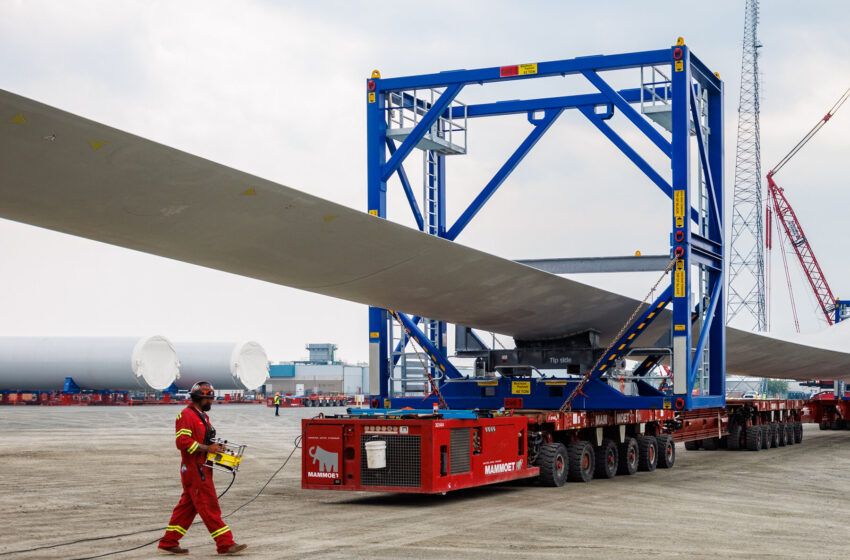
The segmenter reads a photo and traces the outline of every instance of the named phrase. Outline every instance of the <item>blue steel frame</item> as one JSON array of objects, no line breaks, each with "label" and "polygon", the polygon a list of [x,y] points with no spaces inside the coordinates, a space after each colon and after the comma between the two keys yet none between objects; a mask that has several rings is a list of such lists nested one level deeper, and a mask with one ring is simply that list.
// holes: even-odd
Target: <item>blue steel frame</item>
[{"label": "blue steel frame", "polygon": [[[525,113],[533,129],[452,226],[446,227],[444,201],[437,210],[436,235],[454,241],[565,109],[577,109],[672,201],[671,254],[679,257],[671,273],[671,283],[606,356],[572,403],[574,409],[627,409],[696,408],[722,406],[725,401],[725,270],[724,227],[723,82],[692,54],[681,38],[672,48],[614,55],[601,55],[532,64],[450,71],[416,76],[382,79],[377,71],[367,81],[368,212],[386,220],[387,180],[397,174],[419,230],[428,231],[402,164],[439,117],[476,118]],[[522,408],[558,409],[578,382],[559,378],[500,379],[496,382],[466,380],[449,362],[444,345],[434,346],[418,327],[421,318],[398,314],[406,333],[424,348],[441,377],[440,390],[451,409],[499,409],[511,398],[514,405],[522,398]],[[638,395],[625,395],[600,378],[610,361],[625,355],[639,331],[668,304],[672,309],[672,320],[674,396],[665,395],[647,383],[637,381]],[[451,104],[465,85],[570,75],[583,75],[598,93],[455,106]],[[672,131],[669,140],[632,106],[642,99],[642,87],[615,91],[598,72],[669,65],[671,80],[659,90],[671,103]],[[380,387],[372,387],[373,396],[386,408],[430,408],[436,397],[389,398],[390,357],[387,310],[369,308],[370,356],[378,356]],[[671,162],[672,178],[670,182],[606,123],[617,109]],[[399,92],[422,110],[422,118],[399,146],[387,136],[386,95]],[[701,216],[691,203],[693,176],[698,164],[710,203],[702,216],[703,229],[696,228]],[[696,305],[692,300],[692,267],[700,267],[707,275],[707,297]],[[413,89],[443,88],[435,103],[427,105],[408,94]],[[708,373],[709,389],[693,390],[705,354],[709,358]],[[704,137],[697,105],[697,94],[706,104],[708,139]],[[442,164],[438,182],[441,195],[445,193],[445,168]],[[698,156],[693,163],[691,151],[694,138]],[[702,321],[695,321],[702,309]]]}]

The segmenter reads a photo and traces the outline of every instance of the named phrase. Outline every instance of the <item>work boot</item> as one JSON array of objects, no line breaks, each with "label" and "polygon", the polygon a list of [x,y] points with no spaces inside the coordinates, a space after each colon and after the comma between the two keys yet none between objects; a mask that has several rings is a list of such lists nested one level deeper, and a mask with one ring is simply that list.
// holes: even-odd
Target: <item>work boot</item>
[{"label": "work boot", "polygon": [[247,548],[247,544],[233,544],[225,551],[219,553],[219,554],[230,555],[235,555],[240,553]]},{"label": "work boot", "polygon": [[161,553],[179,555],[185,555],[189,553],[189,549],[182,548],[179,546],[171,546],[173,547],[162,548],[164,547],[157,548]]}]

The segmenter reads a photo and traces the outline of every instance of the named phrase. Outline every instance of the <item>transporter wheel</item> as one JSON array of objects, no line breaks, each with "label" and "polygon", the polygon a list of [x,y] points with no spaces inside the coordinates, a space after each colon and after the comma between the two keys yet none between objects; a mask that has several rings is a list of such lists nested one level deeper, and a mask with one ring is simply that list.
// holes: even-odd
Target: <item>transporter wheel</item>
[{"label": "transporter wheel", "polygon": [[657,436],[657,447],[658,455],[657,466],[660,468],[673,468],[675,461],[675,440],[671,435],[665,434]]},{"label": "transporter wheel", "polygon": [[613,478],[617,473],[619,457],[617,445],[613,440],[607,439],[603,439],[601,445],[595,448],[595,465],[594,478]]},{"label": "transporter wheel", "polygon": [[803,438],[803,427],[802,422],[794,422],[794,436],[793,443],[797,444],[802,442]]},{"label": "transporter wheel", "polygon": [[784,427],[779,424],[770,424],[770,431],[769,435],[770,441],[770,445],[773,449],[779,447],[779,432],[780,430],[784,431]]},{"label": "transporter wheel", "polygon": [[711,451],[712,450],[717,450],[719,447],[719,438],[716,437],[712,438],[707,438],[702,440],[702,445],[703,449]]},{"label": "transporter wheel", "polygon": [[754,425],[746,427],[746,448],[751,451],[757,451],[761,450],[763,438],[762,437],[762,433],[760,426]]},{"label": "transporter wheel", "polygon": [[822,430],[829,430],[830,428],[830,423],[826,421],[821,421],[819,424],[819,429]]},{"label": "transporter wheel", "polygon": [[837,427],[836,429],[845,430],[848,428],[848,424],[846,420],[844,419],[839,419],[836,421]]},{"label": "transporter wheel", "polygon": [[779,423],[778,426],[777,445],[782,448],[788,444],[788,440],[790,425],[786,423]]},{"label": "transporter wheel", "polygon": [[653,436],[644,436],[638,439],[639,451],[639,470],[649,472],[655,471],[658,460],[658,447],[656,438]]},{"label": "transporter wheel", "polygon": [[572,482],[588,482],[592,480],[595,468],[595,455],[593,447],[588,441],[577,441],[571,443],[567,446],[568,464],[568,480]]},{"label": "transporter wheel", "polygon": [[695,450],[699,450],[700,448],[701,441],[699,440],[695,440],[693,441],[689,441],[685,442],[685,449],[691,451]]},{"label": "transporter wheel", "polygon": [[636,473],[638,469],[639,457],[639,447],[636,439],[627,436],[624,442],[618,445],[619,462],[617,474],[624,475],[632,475]]},{"label": "transporter wheel", "polygon": [[537,461],[537,465],[540,469],[539,479],[543,485],[553,487],[560,487],[564,485],[567,477],[567,450],[562,443],[548,443],[540,446]]},{"label": "transporter wheel", "polygon": [[727,447],[731,450],[739,450],[746,447],[746,440],[744,432],[740,424],[732,424],[729,429],[729,434],[727,440]]},{"label": "transporter wheel", "polygon": [[795,437],[796,423],[792,422],[787,422],[785,426],[786,432],[786,445],[793,445],[795,442]]}]

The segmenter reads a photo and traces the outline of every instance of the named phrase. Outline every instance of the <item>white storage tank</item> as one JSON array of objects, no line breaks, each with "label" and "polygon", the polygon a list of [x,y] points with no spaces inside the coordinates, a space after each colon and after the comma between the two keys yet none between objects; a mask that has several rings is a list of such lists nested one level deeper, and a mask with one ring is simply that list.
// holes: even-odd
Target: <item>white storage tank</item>
[{"label": "white storage tank", "polygon": [[175,346],[180,357],[180,376],[176,383],[179,389],[188,391],[197,381],[208,381],[218,390],[254,390],[260,388],[269,377],[269,361],[263,347],[254,341],[237,343],[207,342],[177,342]]},{"label": "white storage tank", "polygon": [[66,378],[70,377],[79,388],[88,390],[137,391],[161,391],[172,385],[179,373],[179,362],[174,347],[167,338],[160,336],[150,336],[141,338],[52,337],[0,337],[0,390],[58,391],[63,389]]}]

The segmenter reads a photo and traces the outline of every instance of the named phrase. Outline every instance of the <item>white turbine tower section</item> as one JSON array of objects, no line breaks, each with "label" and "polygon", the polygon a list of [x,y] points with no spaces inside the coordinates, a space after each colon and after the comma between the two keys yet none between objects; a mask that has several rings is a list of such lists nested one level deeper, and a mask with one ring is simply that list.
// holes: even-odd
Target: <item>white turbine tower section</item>
[{"label": "white turbine tower section", "polygon": [[180,342],[175,344],[180,356],[180,376],[176,383],[179,389],[189,390],[197,381],[209,381],[216,390],[254,390],[265,384],[269,374],[269,362],[264,348],[256,342],[249,341],[240,343],[202,342]]},{"label": "white turbine tower section", "polygon": [[738,314],[754,317],[756,330],[763,331],[767,329],[765,292],[764,234],[760,155],[760,127],[759,123],[760,103],[759,72],[758,59],[761,46],[757,34],[759,15],[759,0],[746,0],[742,61],[734,192],[731,240],[731,257],[729,263],[729,294],[727,307],[728,323]]},{"label": "white turbine tower section", "polygon": [[46,337],[0,337],[0,390],[61,391],[64,387],[66,378],[71,378],[80,389],[122,391],[161,391],[173,384],[179,373],[177,354],[169,340],[161,336],[150,336],[142,338]]}]

